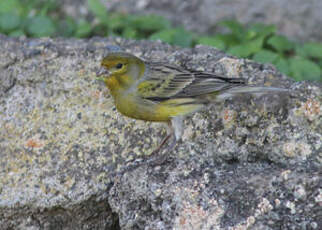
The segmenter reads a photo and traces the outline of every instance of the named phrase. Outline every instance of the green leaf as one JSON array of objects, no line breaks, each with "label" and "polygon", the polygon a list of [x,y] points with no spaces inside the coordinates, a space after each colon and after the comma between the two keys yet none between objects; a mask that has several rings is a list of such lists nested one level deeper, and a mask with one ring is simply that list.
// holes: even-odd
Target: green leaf
[{"label": "green leaf", "polygon": [[278,58],[278,54],[275,53],[271,51],[267,50],[261,50],[255,54],[252,59],[258,62],[263,63],[272,63]]},{"label": "green leaf", "polygon": [[200,37],[197,41],[198,44],[206,45],[215,47],[219,49],[224,50],[225,48],[225,44],[222,40],[217,37],[213,37],[203,36],[204,37]]},{"label": "green leaf", "polygon": [[304,52],[308,55],[307,56],[315,58],[322,58],[322,43],[316,43],[310,42],[312,43],[307,43],[303,45]]},{"label": "green leaf", "polygon": [[58,10],[59,6],[60,5],[56,2],[58,1],[52,0],[46,0],[48,1],[41,2],[40,1],[41,5],[40,7],[37,7],[37,1],[34,3],[36,3],[35,6],[32,7],[35,8],[40,12],[37,14],[45,16],[49,14],[49,12],[52,12]]},{"label": "green leaf", "polygon": [[153,34],[148,38],[152,40],[157,40],[159,39],[164,42],[166,42],[172,44],[174,36],[174,35],[176,32],[176,30],[174,29],[165,29],[167,30],[163,30],[159,32],[157,32]]},{"label": "green leaf", "polygon": [[17,30],[15,30],[9,33],[9,36],[14,37],[18,37],[25,36],[25,34],[23,30],[19,29]]},{"label": "green leaf", "polygon": [[19,27],[21,21],[19,16],[15,13],[5,13],[0,15],[0,29],[5,32],[8,32],[13,30]]},{"label": "green leaf", "polygon": [[18,1],[20,0],[0,0],[0,13],[14,13],[19,14],[22,9],[23,5]]},{"label": "green leaf", "polygon": [[91,32],[92,26],[91,28],[91,24],[84,20],[80,20],[77,26],[77,27],[76,31],[75,36],[79,38],[87,37]]},{"label": "green leaf", "polygon": [[322,70],[322,60],[320,60],[319,59],[318,64],[321,68]]},{"label": "green leaf", "polygon": [[134,28],[129,27],[125,28],[125,29],[122,34],[122,38],[123,37],[130,39],[134,39],[137,38],[137,32]]},{"label": "green leaf", "polygon": [[247,40],[252,40],[256,38],[258,34],[254,31],[250,30],[249,30],[245,32],[244,38],[245,42]]},{"label": "green leaf", "polygon": [[100,0],[89,0],[87,1],[89,9],[102,23],[107,23],[108,20],[107,11],[106,7],[102,4]]},{"label": "green leaf", "polygon": [[108,19],[106,23],[107,27],[114,31],[121,29],[124,29],[127,25],[128,27],[129,22],[129,18],[124,15],[118,14],[112,14],[108,16]]},{"label": "green leaf", "polygon": [[235,46],[231,47],[228,51],[229,53],[236,56],[246,58],[244,57],[249,57],[249,56],[258,52],[262,49],[263,43],[264,38],[260,37],[252,41],[249,41],[240,45]]},{"label": "green leaf", "polygon": [[251,54],[253,54],[259,52],[263,47],[264,37],[260,37],[254,40],[250,41],[249,40],[246,44],[245,42],[246,47],[250,50]]},{"label": "green leaf", "polygon": [[303,47],[303,45],[297,44],[295,46],[295,52],[296,56],[300,56],[305,58],[306,57],[308,56],[306,51]]},{"label": "green leaf", "polygon": [[215,35],[215,36],[217,40],[218,39],[224,42],[226,47],[230,47],[235,46],[240,44],[240,42],[237,37],[233,34],[219,34]]},{"label": "green leaf", "polygon": [[235,20],[226,20],[218,23],[221,26],[223,26],[229,29],[239,40],[243,40],[244,39],[245,29],[243,25],[237,21]]},{"label": "green leaf", "polygon": [[140,15],[138,16],[134,16],[130,21],[130,23],[131,27],[132,27],[145,32],[154,32],[170,28],[170,22],[164,18],[160,16],[154,15]]},{"label": "green leaf", "polygon": [[174,34],[173,37],[173,44],[176,45],[184,47],[190,47],[192,44],[193,38],[193,34],[183,29],[176,29]]},{"label": "green leaf", "polygon": [[45,16],[37,16],[33,18],[31,18],[28,22],[27,29],[28,33],[35,37],[37,37],[50,36],[54,34],[56,30],[55,26],[53,22],[49,17]]},{"label": "green leaf", "polygon": [[59,22],[58,27],[58,35],[60,36],[69,37],[73,36],[76,31],[77,27],[77,26],[75,22],[72,18],[68,18]]},{"label": "green leaf", "polygon": [[282,57],[277,58],[274,62],[274,63],[277,69],[281,72],[286,75],[290,75],[290,67],[288,61],[284,58]]},{"label": "green leaf", "polygon": [[244,45],[236,45],[238,46],[234,46],[229,49],[228,52],[233,55],[239,57],[243,57],[245,58],[251,55],[251,53],[249,49]]},{"label": "green leaf", "polygon": [[266,25],[261,23],[257,23],[250,26],[249,31],[251,31],[255,32],[257,36],[267,37],[268,36],[275,33],[276,31],[276,26],[274,25]]},{"label": "green leaf", "polygon": [[301,58],[292,58],[289,60],[290,64],[290,69],[293,76],[297,81],[304,80],[321,80],[321,70],[319,66],[313,62],[307,59]]},{"label": "green leaf", "polygon": [[167,29],[153,34],[149,37],[151,40],[155,40],[160,39],[160,40],[168,43],[185,47],[191,46],[193,39],[193,34],[182,29]]},{"label": "green leaf", "polygon": [[268,39],[267,44],[271,45],[274,49],[280,52],[286,51],[292,49],[294,47],[294,43],[289,40],[284,36],[278,35],[274,35]]}]

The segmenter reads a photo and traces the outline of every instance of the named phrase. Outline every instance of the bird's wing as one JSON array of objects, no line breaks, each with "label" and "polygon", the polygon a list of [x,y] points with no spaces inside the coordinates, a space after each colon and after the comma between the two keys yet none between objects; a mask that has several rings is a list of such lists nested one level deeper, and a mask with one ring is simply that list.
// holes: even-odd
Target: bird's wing
[{"label": "bird's wing", "polygon": [[195,97],[211,93],[215,93],[221,91],[245,84],[245,80],[238,78],[228,78],[216,75],[217,74],[189,70],[174,66],[162,63],[148,63],[149,68],[146,72],[144,76],[138,84],[137,87],[138,92],[141,97],[154,101],[160,101],[177,98]]}]

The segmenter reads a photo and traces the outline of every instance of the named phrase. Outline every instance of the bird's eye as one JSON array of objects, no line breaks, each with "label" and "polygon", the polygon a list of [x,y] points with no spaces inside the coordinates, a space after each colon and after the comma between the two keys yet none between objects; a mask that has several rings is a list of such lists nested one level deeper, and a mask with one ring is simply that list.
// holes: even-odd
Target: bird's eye
[{"label": "bird's eye", "polygon": [[123,64],[119,63],[115,66],[117,69],[121,69],[123,66]]}]

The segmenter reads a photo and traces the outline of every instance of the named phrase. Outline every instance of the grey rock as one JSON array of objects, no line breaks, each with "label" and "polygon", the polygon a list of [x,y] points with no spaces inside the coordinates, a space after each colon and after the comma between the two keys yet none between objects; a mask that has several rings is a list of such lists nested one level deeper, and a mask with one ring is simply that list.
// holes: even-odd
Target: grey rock
[{"label": "grey rock", "polygon": [[[212,48],[201,46],[191,49],[181,49],[158,42],[97,38],[87,40],[67,39],[14,39],[0,36],[0,229],[233,229],[250,227],[256,229],[304,228],[309,229],[321,229],[322,204],[321,171],[322,159],[321,84],[314,82],[296,82],[279,73],[271,66],[232,57]],[[215,105],[186,119],[183,139],[172,153],[164,151],[165,161],[159,165],[152,161],[137,164],[129,161],[150,154],[166,133],[162,124],[137,121],[120,115],[115,109],[107,88],[95,79],[95,73],[107,46],[117,45],[127,51],[146,59],[164,61],[190,68],[208,71],[227,76],[247,78],[250,84],[278,86],[293,89],[295,93],[276,95],[250,95],[232,99]]]}]

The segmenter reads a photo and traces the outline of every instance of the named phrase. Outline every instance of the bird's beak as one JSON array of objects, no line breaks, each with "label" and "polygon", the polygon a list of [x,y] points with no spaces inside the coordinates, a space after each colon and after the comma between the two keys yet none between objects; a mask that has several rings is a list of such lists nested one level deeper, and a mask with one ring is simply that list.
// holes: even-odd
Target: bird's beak
[{"label": "bird's beak", "polygon": [[96,79],[99,80],[103,80],[104,82],[104,79],[108,77],[110,75],[109,71],[105,68],[104,67],[100,67],[96,72],[96,77],[97,75]]}]

